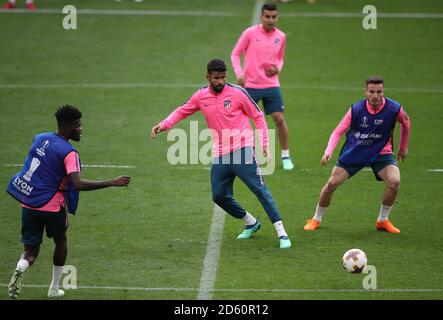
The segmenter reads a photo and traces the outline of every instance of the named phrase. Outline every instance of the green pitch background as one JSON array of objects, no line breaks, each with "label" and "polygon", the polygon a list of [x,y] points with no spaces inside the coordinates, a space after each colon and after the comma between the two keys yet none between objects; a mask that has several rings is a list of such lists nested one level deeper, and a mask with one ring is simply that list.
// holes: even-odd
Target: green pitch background
[{"label": "green pitch background", "polygon": [[[274,174],[265,178],[281,212],[294,247],[280,251],[274,229],[258,202],[242,183],[235,182],[235,195],[239,202],[262,221],[262,229],[251,241],[236,241],[243,224],[227,215],[213,299],[443,299],[442,173],[426,171],[443,168],[441,138],[443,83],[441,57],[443,46],[443,19],[402,19],[380,18],[376,31],[363,31],[361,18],[293,17],[292,12],[341,12],[360,13],[367,1],[319,0],[314,6],[298,1],[280,6],[280,28],[287,33],[286,59],[281,79],[287,122],[290,129],[290,148],[297,168],[292,172],[284,172],[279,166]],[[186,10],[233,13],[225,16],[178,16],[78,15],[78,30],[65,31],[62,27],[62,14],[0,14],[0,185],[5,190],[8,180],[19,168],[5,165],[23,163],[34,134],[55,129],[54,111],[58,105],[66,103],[77,105],[83,113],[83,138],[75,146],[80,152],[83,164],[130,165],[136,168],[84,168],[83,176],[88,179],[109,179],[125,173],[134,178],[129,188],[82,192],[78,215],[70,217],[67,264],[77,267],[79,286],[118,287],[123,289],[81,288],[67,292],[66,299],[196,299],[213,211],[208,168],[202,165],[170,166],[165,155],[171,143],[164,134],[151,142],[149,135],[151,127],[184,101],[204,82],[205,66],[210,59],[217,57],[229,62],[230,52],[241,32],[250,24],[255,1],[153,0],[137,4],[131,1],[41,1],[36,2],[39,8],[61,8],[66,4],[74,4],[79,8],[170,10]],[[328,178],[332,165],[322,169],[319,163],[330,133],[351,104],[363,96],[364,78],[370,74],[383,74],[386,82],[386,95],[402,103],[412,120],[408,160],[401,164],[402,186],[390,219],[403,231],[398,235],[377,232],[374,227],[384,186],[374,180],[371,172],[363,171],[339,188],[318,232],[302,231],[305,220],[312,216],[320,190]],[[20,208],[12,198],[3,191],[0,195],[0,285],[0,299],[8,299],[6,287],[22,248],[20,241]],[[53,242],[45,237],[37,263],[25,275],[24,282],[38,287],[25,287],[20,299],[46,299],[46,289],[38,285],[50,285]],[[361,291],[364,275],[350,275],[341,268],[341,257],[347,249],[362,248],[377,271],[377,289],[395,289],[399,291]],[[380,12],[443,13],[443,3],[437,0],[385,1],[372,1]],[[167,289],[148,291],[127,289],[132,287]],[[189,132],[189,122],[185,121],[176,126]],[[202,115],[198,114],[189,119],[203,121]],[[320,292],[325,289],[350,291]],[[229,76],[234,80],[230,64]],[[395,139],[398,145],[398,128]]]}]

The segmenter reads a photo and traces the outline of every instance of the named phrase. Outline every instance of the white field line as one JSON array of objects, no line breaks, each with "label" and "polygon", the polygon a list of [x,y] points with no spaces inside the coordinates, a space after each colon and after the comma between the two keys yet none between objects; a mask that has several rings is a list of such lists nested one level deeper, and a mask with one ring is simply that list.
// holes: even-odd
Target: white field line
[{"label": "white field line", "polygon": [[[209,11],[183,10],[184,11],[174,10],[134,10],[102,9],[77,9],[77,14],[82,15],[119,15],[142,16],[200,16],[204,17],[208,16],[213,17],[224,17],[235,16],[236,14],[232,12],[227,12],[219,11],[221,12]],[[29,11],[31,10],[17,8],[12,10],[6,10],[0,9],[0,13],[23,14],[63,14],[62,9],[48,9],[40,8],[35,11]]]},{"label": "white field line", "polygon": [[[136,168],[136,166],[128,165],[110,165],[92,164],[82,164],[82,167],[97,168],[122,168],[131,169]],[[0,166],[7,167],[21,167],[24,165],[22,164],[4,164]]]},{"label": "white field line", "polygon": [[[187,10],[180,11],[178,10],[138,10],[116,9],[77,9],[77,14],[82,15],[118,15],[141,16],[196,16],[227,17],[239,15],[234,12],[221,12],[209,11]],[[364,15],[360,12],[295,12],[291,13],[282,13],[279,15],[283,17],[306,18],[363,18]],[[377,12],[377,18],[396,19],[443,19],[443,13],[389,13]],[[12,10],[0,9],[0,13],[9,14],[63,14],[62,9],[52,8],[40,8],[35,11],[31,11],[23,8],[18,8]]]},{"label": "white field line", "polygon": [[[83,88],[87,89],[92,88],[115,89],[140,88],[193,88],[195,89],[206,85],[202,83],[194,83],[196,84],[188,83],[179,84],[169,83],[78,83],[66,84],[61,83],[59,84],[0,84],[0,90],[5,89],[52,89],[75,88]],[[363,92],[363,87],[345,86],[335,86],[313,85],[282,85],[282,89],[297,90],[307,90],[330,91],[359,91]],[[401,88],[389,87],[387,91],[398,92],[425,93],[443,93],[443,89],[439,88],[423,88],[405,87]]]},{"label": "white field line", "polygon": [[[236,288],[220,288],[212,290],[215,292],[240,292],[283,293],[342,293],[369,292],[388,293],[394,292],[403,293],[420,293],[443,292],[443,288],[397,288],[375,289],[299,289],[293,288],[283,289],[276,289],[242,288],[244,289]],[[116,290],[139,291],[155,291],[160,292],[169,291],[184,292],[188,291],[193,292],[201,290],[197,288],[185,288],[163,287],[133,287],[111,286],[77,286],[77,289],[67,289],[70,290]],[[47,289],[48,285],[27,284],[23,284],[23,287],[34,288],[43,288]],[[0,283],[0,287],[8,287],[8,284]]]},{"label": "white field line", "polygon": [[[305,17],[314,18],[362,18],[365,16],[360,12],[294,12],[292,13],[281,13],[280,16],[283,17],[292,17],[303,18]],[[387,13],[377,12],[377,18],[402,19],[443,19],[443,13]]]},{"label": "white field line", "polygon": [[212,218],[209,237],[205,256],[203,264],[203,268],[200,281],[199,294],[198,292],[197,300],[212,300],[219,260],[223,237],[223,232],[226,214],[224,210],[219,207],[220,206],[215,205]]},{"label": "white field line", "polygon": [[[82,167],[93,168],[119,168],[132,169],[136,168],[136,166],[130,165],[112,165],[90,164],[82,164]],[[181,170],[207,170],[205,171],[211,170],[211,166],[203,166],[203,167],[195,165],[182,166],[175,166],[174,164],[173,168]],[[3,164],[0,166],[5,167],[21,167],[24,165],[22,164]],[[443,169],[426,169],[427,172],[443,172]],[[312,171],[316,169],[308,168],[301,168],[298,170],[303,171]],[[372,171],[372,169],[368,168],[364,168],[361,170],[366,171]]]}]

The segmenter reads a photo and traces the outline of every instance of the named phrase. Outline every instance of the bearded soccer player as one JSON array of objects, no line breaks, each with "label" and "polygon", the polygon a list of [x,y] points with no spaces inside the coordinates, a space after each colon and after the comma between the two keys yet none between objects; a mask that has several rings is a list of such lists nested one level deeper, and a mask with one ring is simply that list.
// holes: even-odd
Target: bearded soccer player
[{"label": "bearded soccer player", "polygon": [[366,81],[365,94],[366,98],[352,105],[330,137],[329,142],[321,161],[321,165],[326,165],[329,160],[341,137],[346,132],[346,142],[343,147],[337,162],[326,185],[322,189],[313,219],[308,220],[303,229],[311,231],[319,228],[324,214],[331,202],[332,196],[336,189],[347,179],[353,176],[364,167],[371,167],[376,179],[385,183],[386,187],[383,195],[379,215],[376,221],[376,230],[385,231],[392,233],[400,233],[399,229],[395,227],[389,219],[389,215],[398,193],[400,182],[400,171],[397,162],[394,157],[393,144],[393,133],[396,122],[400,122],[400,143],[397,160],[405,161],[408,151],[408,144],[410,128],[410,120],[404,109],[399,103],[384,96],[384,82],[382,76],[370,76]]},{"label": "bearded soccer player", "polygon": [[112,180],[98,181],[89,181],[81,178],[81,165],[78,153],[68,140],[80,141],[82,133],[81,122],[82,114],[75,106],[65,105],[58,108],[55,114],[58,126],[58,132],[49,132],[38,134],[35,137],[22,171],[13,176],[8,185],[7,192],[22,204],[22,225],[21,232],[24,251],[19,260],[9,284],[9,294],[12,299],[18,298],[24,273],[38,258],[44,230],[46,229],[46,235],[54,240],[55,246],[53,258],[53,277],[48,292],[48,298],[58,298],[64,296],[64,291],[59,288],[59,283],[67,255],[67,237],[68,217],[67,212],[75,214],[78,205],[79,191],[94,190],[113,186],[117,187],[126,186],[130,183],[130,177],[120,176]]},{"label": "bearded soccer player", "polygon": [[261,226],[259,220],[243,208],[233,197],[233,184],[236,177],[240,178],[258,198],[275,228],[282,249],[291,247],[291,243],[283,226],[282,219],[271,194],[264,182],[255,158],[254,149],[254,132],[249,121],[249,117],[253,120],[259,132],[259,138],[265,158],[268,152],[268,130],[263,113],[243,88],[226,82],[226,66],[223,60],[214,59],[208,63],[206,76],[209,86],[204,87],[195,92],[189,100],[170,114],[167,118],[152,128],[151,137],[153,138],[160,132],[170,129],[177,123],[198,111],[202,111],[212,132],[213,144],[213,161],[211,171],[211,182],[213,201],[233,217],[244,221],[245,227],[237,239],[249,239]]}]

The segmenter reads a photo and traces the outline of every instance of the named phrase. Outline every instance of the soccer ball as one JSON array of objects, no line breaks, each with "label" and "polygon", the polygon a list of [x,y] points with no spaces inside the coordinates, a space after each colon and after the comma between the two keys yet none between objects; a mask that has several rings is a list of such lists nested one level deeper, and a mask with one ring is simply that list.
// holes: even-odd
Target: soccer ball
[{"label": "soccer ball", "polygon": [[360,273],[366,268],[367,264],[367,257],[365,252],[359,249],[349,249],[343,256],[342,260],[344,269],[349,272],[352,273]]}]

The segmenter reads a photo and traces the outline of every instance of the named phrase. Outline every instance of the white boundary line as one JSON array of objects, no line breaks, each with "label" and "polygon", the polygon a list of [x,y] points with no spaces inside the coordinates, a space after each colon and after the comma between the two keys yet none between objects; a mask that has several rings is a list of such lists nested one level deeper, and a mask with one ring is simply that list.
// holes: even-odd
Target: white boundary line
[{"label": "white boundary line", "polygon": [[203,268],[200,283],[199,292],[196,300],[212,300],[214,288],[217,272],[219,259],[223,237],[223,232],[226,214],[224,210],[219,207],[220,206],[215,205],[212,219],[210,233],[207,246],[206,253],[203,264]]},{"label": "white boundary line", "polygon": [[[236,14],[232,12],[225,12],[205,11],[185,10],[181,11],[175,10],[129,10],[107,9],[77,9],[77,14],[84,15],[116,15],[159,16],[199,16],[224,17],[235,16]],[[63,14],[62,9],[52,9],[48,8],[48,9],[41,8],[34,11],[31,11],[27,9],[7,9],[9,10],[0,9],[0,13],[21,14]]]},{"label": "white boundary line", "polygon": [[[306,17],[313,18],[362,18],[365,16],[361,13],[351,12],[293,12],[289,13],[281,13],[280,16],[285,17],[297,17],[302,18]],[[443,13],[385,13],[377,12],[377,18],[405,19],[443,19]]]},{"label": "white boundary line", "polygon": [[[109,9],[77,9],[77,14],[84,15],[119,15],[142,16],[199,16],[203,17],[207,16],[216,17],[226,17],[237,16],[238,14],[234,12],[199,11],[193,10],[185,10],[181,11],[177,10],[143,10]],[[364,15],[360,12],[291,12],[279,14],[283,17],[300,18],[363,18]],[[398,19],[443,19],[443,13],[389,13],[377,12],[377,18]],[[63,14],[62,9],[52,8],[40,8],[35,11],[31,11],[23,8],[17,8],[12,10],[0,9],[0,13],[11,14]]]},{"label": "white boundary line", "polygon": [[[47,89],[80,88],[100,88],[109,89],[142,88],[198,88],[203,86],[203,83],[198,83],[194,84],[190,83],[179,84],[157,83],[87,83],[79,84],[74,83],[72,84],[0,84],[0,89]],[[282,85],[282,89],[299,90],[310,90],[333,91],[359,91],[363,92],[364,88],[363,87],[345,86],[333,86],[311,85],[313,86],[305,85]],[[400,88],[390,87],[387,91],[400,92],[433,93],[443,93],[443,89],[435,88],[418,88],[408,87]]]},{"label": "white boundary line", "polygon": [[[136,166],[128,165],[109,165],[91,164],[82,164],[82,167],[97,168],[122,168],[131,169],[136,168]],[[2,167],[21,167],[24,165],[22,164],[3,164]]]},{"label": "white boundary line", "polygon": [[[390,293],[394,292],[401,293],[420,293],[439,292],[443,292],[443,289],[439,288],[419,288],[415,289],[411,288],[400,289],[402,288],[370,289],[297,289],[293,288],[283,289],[269,289],[247,288],[242,289],[230,288],[220,288],[218,289],[213,289],[214,292],[242,292],[279,293],[323,293],[321,292],[330,293],[344,293],[367,292]],[[183,292],[190,291],[192,292],[201,290],[197,288],[185,288],[163,287],[152,288],[146,287],[133,287],[111,286],[77,286],[77,289],[67,289],[70,290],[76,290],[80,289],[93,290],[117,290],[140,291],[155,291],[159,292],[168,291]],[[48,288],[48,285],[23,284],[23,287],[36,288]],[[8,287],[8,284],[0,283],[0,287]]]},{"label": "white boundary line", "polygon": [[[83,167],[92,168],[116,168],[135,169],[136,167],[137,166],[129,165],[112,165],[90,164],[85,164],[81,166]],[[190,165],[186,166],[180,165],[173,165],[174,170],[175,169],[184,170],[211,170],[210,166],[203,166]],[[2,164],[1,167],[21,167],[24,165],[22,164]],[[443,172],[443,169],[427,169],[424,171],[429,172]],[[305,171],[312,171],[316,169],[308,168],[302,168],[298,170]],[[364,168],[361,170],[366,171],[372,171],[372,169],[368,168]],[[215,207],[214,210],[216,209]]]}]

